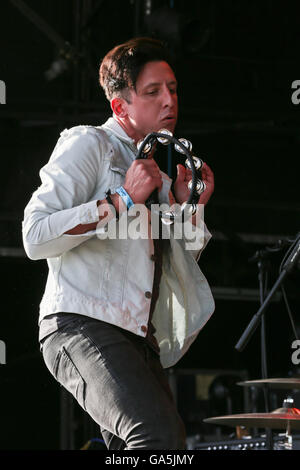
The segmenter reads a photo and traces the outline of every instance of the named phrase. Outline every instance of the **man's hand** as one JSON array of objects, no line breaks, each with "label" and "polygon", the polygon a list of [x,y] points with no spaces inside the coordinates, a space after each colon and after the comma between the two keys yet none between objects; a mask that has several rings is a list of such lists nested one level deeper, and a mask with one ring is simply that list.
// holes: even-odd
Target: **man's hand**
[{"label": "man's hand", "polygon": [[[180,204],[187,201],[190,194],[190,190],[188,188],[188,184],[192,177],[192,171],[183,166],[180,163],[177,167],[177,177],[176,181],[174,185],[174,190],[176,201]],[[206,190],[201,194],[199,200],[198,204],[206,204],[210,198],[214,190],[214,175],[212,171],[208,165],[205,162],[201,170],[202,175],[202,179],[206,186]]]},{"label": "man's hand", "polygon": [[123,185],[124,188],[131,198],[135,204],[144,204],[150,195],[156,188],[160,191],[162,188],[162,179],[159,168],[155,161],[152,159],[138,159],[133,162],[129,168],[126,174],[125,181]]},{"label": "man's hand", "polygon": [[[152,159],[140,159],[133,162],[127,171],[123,186],[135,204],[144,204],[150,195],[156,188],[160,191],[162,188],[162,179],[159,168],[155,161]],[[96,222],[91,224],[79,225],[64,233],[71,235],[76,235],[83,234],[91,230],[96,230],[98,222]],[[120,204],[124,205],[119,195],[117,194],[111,194],[111,199],[117,212],[120,213]],[[107,204],[107,200],[105,199],[101,201],[98,201],[97,205],[103,204]],[[107,212],[101,217],[107,216]],[[102,219],[99,215],[99,221]]]}]

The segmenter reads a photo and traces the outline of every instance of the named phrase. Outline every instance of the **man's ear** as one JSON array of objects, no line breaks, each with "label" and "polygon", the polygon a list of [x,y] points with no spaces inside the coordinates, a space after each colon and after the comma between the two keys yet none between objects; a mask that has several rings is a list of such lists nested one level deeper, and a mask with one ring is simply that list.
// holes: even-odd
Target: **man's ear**
[{"label": "man's ear", "polygon": [[118,117],[122,118],[126,116],[127,112],[127,102],[122,98],[120,98],[116,97],[111,100],[111,108],[114,114]]}]

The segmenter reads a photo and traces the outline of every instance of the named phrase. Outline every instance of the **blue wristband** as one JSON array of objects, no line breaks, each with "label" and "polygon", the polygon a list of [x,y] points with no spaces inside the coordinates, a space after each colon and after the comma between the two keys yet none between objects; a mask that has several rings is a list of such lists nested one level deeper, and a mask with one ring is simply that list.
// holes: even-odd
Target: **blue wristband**
[{"label": "blue wristband", "polygon": [[134,204],[128,193],[127,194],[126,190],[121,186],[114,191],[119,194],[125,204],[127,208],[128,211]]}]

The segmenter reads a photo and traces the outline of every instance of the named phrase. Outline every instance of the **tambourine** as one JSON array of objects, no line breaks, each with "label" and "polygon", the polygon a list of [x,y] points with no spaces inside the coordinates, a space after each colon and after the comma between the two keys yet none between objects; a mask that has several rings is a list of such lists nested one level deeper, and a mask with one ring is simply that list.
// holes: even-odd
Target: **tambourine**
[{"label": "tambourine", "polygon": [[[196,213],[198,201],[201,194],[205,191],[206,187],[205,183],[201,180],[201,170],[203,165],[203,161],[192,153],[192,146],[191,142],[184,138],[177,139],[173,136],[172,132],[167,129],[162,129],[157,132],[153,132],[149,134],[142,140],[137,143],[138,153],[136,159],[143,159],[148,157],[149,152],[151,152],[155,143],[158,142],[164,145],[174,144],[175,150],[186,156],[185,165],[192,173],[192,179],[189,181],[188,186],[190,193],[187,201],[182,204],[179,211],[160,211],[159,214],[163,223],[168,224],[174,223],[175,219],[183,220],[187,213],[190,216]],[[145,204],[150,209],[152,205],[158,203],[157,191],[156,189],[147,200]]]}]

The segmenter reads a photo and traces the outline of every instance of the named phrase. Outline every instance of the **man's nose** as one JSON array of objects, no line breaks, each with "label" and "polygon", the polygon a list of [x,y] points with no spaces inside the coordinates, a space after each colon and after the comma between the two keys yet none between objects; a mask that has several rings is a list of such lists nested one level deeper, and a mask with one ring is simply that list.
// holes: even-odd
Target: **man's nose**
[{"label": "man's nose", "polygon": [[171,92],[167,86],[165,86],[163,92],[163,105],[166,106],[173,106],[175,102],[175,98],[174,93]]}]

